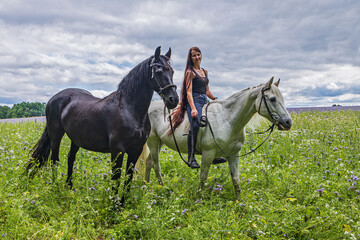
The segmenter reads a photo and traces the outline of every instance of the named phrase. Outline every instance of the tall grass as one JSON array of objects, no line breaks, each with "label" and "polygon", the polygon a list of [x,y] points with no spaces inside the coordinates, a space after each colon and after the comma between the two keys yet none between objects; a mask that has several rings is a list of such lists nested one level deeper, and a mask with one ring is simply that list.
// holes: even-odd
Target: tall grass
[{"label": "tall grass", "polygon": [[[292,113],[294,125],[290,132],[275,131],[270,139],[257,152],[240,160],[240,171],[242,191],[240,199],[236,200],[227,164],[212,166],[207,184],[204,204],[195,204],[199,170],[191,170],[183,163],[175,152],[164,147],[160,154],[164,186],[159,186],[153,173],[150,183],[145,183],[140,176],[134,179],[128,201],[122,211],[116,211],[113,206],[114,195],[112,189],[116,185],[111,179],[111,166],[109,154],[95,153],[81,149],[77,155],[75,170],[73,176],[74,189],[70,190],[65,183],[67,170],[66,156],[70,146],[70,140],[65,136],[62,142],[60,154],[60,163],[54,180],[51,169],[47,168],[31,181],[23,175],[25,166],[30,156],[28,152],[40,137],[45,123],[0,124],[0,236],[5,239],[187,239],[355,239],[360,237],[359,193],[360,161],[360,111],[340,111]],[[250,135],[242,152],[245,152],[260,143],[265,136]],[[123,172],[121,182],[125,178]]]}]

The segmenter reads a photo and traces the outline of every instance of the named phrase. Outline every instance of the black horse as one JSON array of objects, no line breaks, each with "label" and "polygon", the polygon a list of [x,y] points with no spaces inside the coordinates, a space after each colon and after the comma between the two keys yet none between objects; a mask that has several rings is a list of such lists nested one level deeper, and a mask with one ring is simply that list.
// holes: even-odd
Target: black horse
[{"label": "black horse", "polygon": [[178,98],[176,87],[173,83],[173,70],[170,64],[171,48],[165,55],[160,55],[160,47],[158,47],[153,56],[145,60],[130,71],[119,84],[117,90],[106,97],[102,99],[94,97],[90,92],[80,89],[70,88],[59,92],[50,99],[46,106],[46,126],[41,138],[33,148],[32,159],[28,162],[26,171],[32,178],[37,170],[46,164],[51,151],[52,166],[57,166],[59,161],[59,148],[62,137],[66,133],[71,141],[71,147],[68,156],[68,169],[67,182],[72,188],[72,175],[76,154],[80,147],[97,152],[111,153],[111,159],[113,163],[112,174],[112,179],[116,180],[120,178],[124,154],[128,154],[126,172],[129,176],[125,183],[125,191],[120,203],[124,203],[125,195],[129,190],[129,186],[133,176],[133,169],[147,139],[151,129],[148,113],[148,108],[155,90],[161,96],[166,106],[171,109],[177,106]]}]

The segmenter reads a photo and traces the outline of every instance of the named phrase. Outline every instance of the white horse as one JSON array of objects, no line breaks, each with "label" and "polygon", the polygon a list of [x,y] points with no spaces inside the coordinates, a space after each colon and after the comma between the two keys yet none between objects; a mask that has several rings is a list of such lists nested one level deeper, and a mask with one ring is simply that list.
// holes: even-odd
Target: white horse
[{"label": "white horse", "polygon": [[[239,159],[240,152],[245,140],[245,126],[250,120],[256,112],[278,126],[279,130],[289,130],[292,125],[292,120],[285,107],[282,95],[278,88],[280,79],[273,84],[273,77],[266,84],[262,84],[258,86],[245,89],[235,93],[226,99],[213,101],[209,105],[206,114],[206,107],[203,108],[203,115],[206,115],[214,134],[214,139],[211,133],[209,126],[204,127],[199,130],[196,148],[196,154],[202,154],[200,174],[199,194],[203,190],[208,174],[210,166],[215,158],[224,157],[228,162],[231,175],[237,199],[241,190],[239,176]],[[151,125],[151,132],[147,141],[150,152],[149,156],[145,159],[145,180],[149,182],[151,169],[153,166],[160,183],[162,184],[162,180],[159,161],[159,153],[160,149],[163,144],[176,151],[176,146],[172,134],[168,118],[164,122],[164,105],[162,101],[153,101],[149,108],[149,114]],[[175,134],[176,140],[180,150],[183,153],[187,153],[187,136],[183,136],[189,132],[190,125],[186,112],[184,120],[176,129]],[[216,143],[220,146],[223,152],[216,146]]]}]

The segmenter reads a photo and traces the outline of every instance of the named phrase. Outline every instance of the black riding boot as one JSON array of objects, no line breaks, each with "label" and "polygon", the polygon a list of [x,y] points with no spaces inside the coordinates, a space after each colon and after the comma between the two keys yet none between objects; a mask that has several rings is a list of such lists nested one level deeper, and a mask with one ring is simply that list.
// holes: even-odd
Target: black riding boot
[{"label": "black riding boot", "polygon": [[[197,137],[197,134],[193,134],[190,132],[188,136],[188,158],[189,166],[192,168],[200,168],[199,164],[197,163],[195,157],[194,159],[195,153],[195,149]],[[193,136],[193,140],[192,142],[192,138]]]}]

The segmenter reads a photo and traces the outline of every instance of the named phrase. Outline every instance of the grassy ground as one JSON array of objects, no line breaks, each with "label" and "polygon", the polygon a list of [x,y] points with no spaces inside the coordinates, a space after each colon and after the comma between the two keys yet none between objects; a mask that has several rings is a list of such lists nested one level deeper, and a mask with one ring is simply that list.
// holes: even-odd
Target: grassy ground
[{"label": "grassy ground", "polygon": [[[133,181],[129,201],[121,212],[115,211],[113,205],[114,195],[112,189],[110,155],[79,150],[73,177],[74,189],[70,190],[65,183],[67,168],[66,156],[69,149],[69,139],[64,138],[60,154],[60,163],[55,181],[49,168],[45,169],[32,181],[23,175],[25,163],[29,160],[29,150],[40,137],[45,123],[0,123],[0,236],[4,239],[181,239],[353,239],[360,238],[359,192],[360,162],[360,111],[339,111],[319,112],[312,112],[292,113],[294,125],[290,132],[275,131],[270,140],[261,147],[256,153],[242,159],[240,170],[242,190],[240,200],[236,200],[227,164],[214,166],[210,170],[205,201],[201,204],[195,204],[199,170],[192,170],[183,164],[177,153],[165,148],[162,150],[161,157],[164,186],[158,185],[154,173],[150,183],[143,182],[140,176]],[[248,137],[244,152],[261,141],[264,136]]]}]

